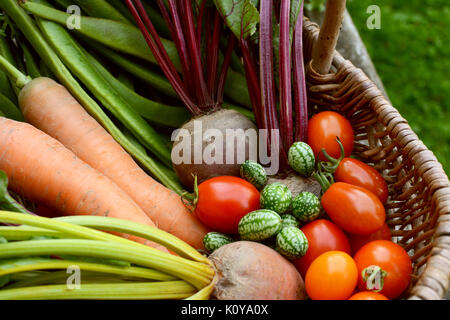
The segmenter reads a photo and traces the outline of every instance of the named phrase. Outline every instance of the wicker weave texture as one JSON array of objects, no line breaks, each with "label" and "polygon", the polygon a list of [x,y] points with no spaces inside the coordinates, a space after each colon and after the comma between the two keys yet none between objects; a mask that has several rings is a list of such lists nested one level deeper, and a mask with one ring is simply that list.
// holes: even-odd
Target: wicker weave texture
[{"label": "wicker weave texture", "polygon": [[386,205],[387,213],[387,222],[393,234],[393,240],[405,248],[411,257],[414,273],[410,287],[403,298],[410,299],[442,299],[449,287],[450,271],[450,184],[442,166],[412,130],[408,123],[386,99],[378,88],[363,72],[335,51],[332,71],[325,75],[318,74],[311,67],[312,51],[318,37],[319,26],[305,18],[304,27],[304,48],[307,78],[308,100],[310,110],[334,110],[346,116],[351,122],[355,132],[355,155],[381,172],[388,183],[389,189],[389,199]]}]

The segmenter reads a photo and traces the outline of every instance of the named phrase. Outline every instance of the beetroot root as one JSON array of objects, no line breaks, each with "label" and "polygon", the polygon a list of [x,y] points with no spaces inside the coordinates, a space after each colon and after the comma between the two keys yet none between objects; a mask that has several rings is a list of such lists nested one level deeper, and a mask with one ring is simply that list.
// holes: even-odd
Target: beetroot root
[{"label": "beetroot root", "polygon": [[[254,123],[240,113],[234,110],[224,109],[219,110],[194,118],[182,126],[180,131],[175,135],[172,153],[173,168],[182,184],[191,192],[194,188],[194,175],[199,183],[216,176],[239,176],[241,163],[249,159],[251,144],[250,138],[245,136],[245,132],[257,134],[257,129]],[[234,136],[227,136],[227,132],[236,132],[240,138],[239,139]],[[211,162],[205,160],[204,155],[206,154],[212,156]],[[195,152],[199,150],[201,159],[195,159]],[[184,158],[179,163],[173,160],[179,157]],[[242,138],[244,143],[243,146],[237,142]],[[226,158],[230,156],[231,164]],[[231,147],[227,149],[227,143]],[[231,156],[226,153],[232,152]],[[189,155],[183,153],[188,151]],[[209,136],[211,134],[215,136]]]},{"label": "beetroot root", "polygon": [[222,300],[304,300],[306,296],[303,279],[292,263],[287,260],[274,250],[260,243],[247,241],[238,241],[221,247],[212,253],[209,257],[217,269],[218,279],[213,293],[213,297]]}]

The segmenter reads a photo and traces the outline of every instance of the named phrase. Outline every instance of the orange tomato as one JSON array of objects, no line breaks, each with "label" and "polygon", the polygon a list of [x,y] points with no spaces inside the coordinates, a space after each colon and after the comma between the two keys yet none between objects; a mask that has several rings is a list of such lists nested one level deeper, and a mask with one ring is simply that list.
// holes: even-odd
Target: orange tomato
[{"label": "orange tomato", "polygon": [[387,297],[379,293],[375,292],[367,291],[362,291],[364,292],[359,292],[351,296],[348,300],[389,300]]},{"label": "orange tomato", "polygon": [[305,283],[306,292],[312,300],[345,300],[349,298],[355,290],[358,279],[358,272],[356,264],[352,257],[346,253],[341,251],[331,251],[324,253],[312,262],[306,274]]}]

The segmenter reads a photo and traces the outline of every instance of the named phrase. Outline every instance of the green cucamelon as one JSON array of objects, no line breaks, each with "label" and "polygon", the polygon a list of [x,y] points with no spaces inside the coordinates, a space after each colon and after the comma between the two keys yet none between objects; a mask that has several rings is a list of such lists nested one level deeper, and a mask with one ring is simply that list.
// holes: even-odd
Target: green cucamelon
[{"label": "green cucamelon", "polygon": [[302,231],[296,227],[293,226],[289,226],[284,228],[277,234],[276,239],[276,250],[281,254],[290,259],[295,259],[305,255],[308,248],[308,241],[306,237]]},{"label": "green cucamelon", "polygon": [[288,154],[288,161],[290,166],[298,173],[306,177],[310,177],[313,172],[315,168],[315,156],[313,151],[311,147],[307,143],[303,142],[295,142],[290,148]]},{"label": "green cucamelon", "polygon": [[300,222],[305,223],[309,222],[315,219],[319,216],[321,207],[319,198],[314,194],[310,192],[303,192],[298,195],[292,200],[292,213]]},{"label": "green cucamelon", "polygon": [[297,227],[299,226],[299,222],[297,220],[293,215],[289,214],[283,214],[285,215],[281,215],[282,221],[282,228],[289,226],[293,226]]},{"label": "green cucamelon", "polygon": [[262,208],[272,210],[279,214],[283,214],[285,212],[290,208],[291,204],[292,196],[291,192],[287,186],[280,183],[276,182],[271,184],[266,185],[262,191],[260,197],[260,203]]},{"label": "green cucamelon", "polygon": [[241,165],[240,170],[240,176],[252,184],[258,189],[260,189],[265,185],[267,181],[267,177],[265,169],[258,163],[254,161],[248,160]]},{"label": "green cucamelon", "polygon": [[260,209],[249,213],[243,217],[240,221],[238,225],[238,231],[240,236],[242,240],[257,241],[262,241],[270,238],[276,235],[281,229],[281,217],[275,212],[271,210],[264,209]]},{"label": "green cucamelon", "polygon": [[214,252],[217,249],[227,244],[234,242],[234,239],[229,236],[222,233],[216,232],[209,232],[204,236],[203,241],[204,246],[206,250],[210,253]]}]

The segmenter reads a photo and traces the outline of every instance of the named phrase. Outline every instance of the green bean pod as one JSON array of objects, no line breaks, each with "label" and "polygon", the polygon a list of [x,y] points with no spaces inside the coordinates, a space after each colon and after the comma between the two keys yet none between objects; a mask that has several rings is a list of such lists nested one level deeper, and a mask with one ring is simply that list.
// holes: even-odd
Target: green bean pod
[{"label": "green bean pod", "polygon": [[84,12],[85,12],[90,16],[100,18],[113,20],[121,22],[127,24],[131,24],[129,20],[125,17],[113,6],[104,0],[73,0],[76,4],[82,8]]},{"label": "green bean pod", "polygon": [[184,123],[190,119],[190,114],[186,108],[182,107],[176,107],[170,106],[153,101],[143,97],[131,90],[117,79],[92,56],[86,53],[87,57],[92,64],[105,79],[129,104],[138,114],[152,122],[155,123],[166,126],[175,127],[179,127]]}]

